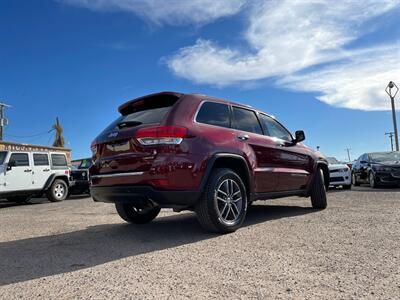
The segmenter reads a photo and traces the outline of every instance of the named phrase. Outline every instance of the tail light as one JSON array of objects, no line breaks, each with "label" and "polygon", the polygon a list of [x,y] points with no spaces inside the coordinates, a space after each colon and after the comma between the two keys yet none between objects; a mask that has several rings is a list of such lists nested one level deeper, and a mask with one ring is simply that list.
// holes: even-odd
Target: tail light
[{"label": "tail light", "polygon": [[173,126],[158,126],[154,127],[141,128],[137,131],[135,137],[141,145],[177,145],[182,142],[183,138],[187,136],[187,128],[183,127]]}]

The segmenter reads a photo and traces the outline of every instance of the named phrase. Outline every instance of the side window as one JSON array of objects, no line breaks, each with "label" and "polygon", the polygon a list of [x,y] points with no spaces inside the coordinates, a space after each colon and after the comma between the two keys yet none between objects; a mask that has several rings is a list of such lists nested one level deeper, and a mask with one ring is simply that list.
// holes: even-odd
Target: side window
[{"label": "side window", "polygon": [[13,153],[10,158],[9,163],[13,163],[16,167],[23,166],[29,166],[29,157],[27,153]]},{"label": "side window", "polygon": [[34,165],[37,166],[48,166],[49,164],[49,159],[47,154],[35,154],[37,153],[33,154]]},{"label": "side window", "polygon": [[260,134],[263,134],[262,131],[260,124],[256,115],[254,111],[249,110],[236,107],[233,107],[233,127],[236,129],[244,131],[249,132]]},{"label": "side window", "polygon": [[59,167],[67,167],[67,163],[65,155],[61,154],[51,154],[52,166]]},{"label": "side window", "polygon": [[260,114],[260,119],[268,136],[274,137],[287,141],[291,142],[293,138],[291,134],[281,125],[275,120],[272,118],[266,115],[262,114]]},{"label": "side window", "polygon": [[229,109],[228,105],[220,103],[210,102],[206,102],[202,104],[202,105],[197,115],[196,120],[197,122],[207,124],[223,127],[230,127],[230,116]]}]

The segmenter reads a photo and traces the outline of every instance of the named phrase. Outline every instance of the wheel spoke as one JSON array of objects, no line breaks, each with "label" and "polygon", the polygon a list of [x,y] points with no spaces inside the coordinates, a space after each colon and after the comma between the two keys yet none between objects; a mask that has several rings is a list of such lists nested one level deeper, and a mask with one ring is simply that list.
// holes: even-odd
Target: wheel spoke
[{"label": "wheel spoke", "polygon": [[236,203],[242,200],[242,197],[240,197],[234,200],[233,199],[233,203]]},{"label": "wheel spoke", "polygon": [[220,189],[216,192],[223,194],[224,196],[228,196],[228,194]]},{"label": "wheel spoke", "polygon": [[220,214],[222,218],[223,216],[225,211],[228,206],[228,205],[226,202],[223,208],[221,212],[220,210]]},{"label": "wheel spoke", "polygon": [[228,205],[228,210],[227,208],[225,218],[223,215],[222,217],[226,220],[228,220],[229,212],[231,211],[231,207],[228,203],[227,207]]},{"label": "wheel spoke", "polygon": [[239,190],[234,193],[233,193],[232,197],[236,196],[237,194],[241,193],[240,188]]},{"label": "wheel spoke", "polygon": [[[236,204],[233,203],[233,205],[231,207],[232,212],[234,216],[234,220],[236,219],[239,214],[239,211],[236,205]],[[233,208],[235,207],[236,211],[235,213],[235,210]]]},{"label": "wheel spoke", "polygon": [[225,203],[228,202],[226,200],[222,198],[217,196],[217,200],[221,201]]}]

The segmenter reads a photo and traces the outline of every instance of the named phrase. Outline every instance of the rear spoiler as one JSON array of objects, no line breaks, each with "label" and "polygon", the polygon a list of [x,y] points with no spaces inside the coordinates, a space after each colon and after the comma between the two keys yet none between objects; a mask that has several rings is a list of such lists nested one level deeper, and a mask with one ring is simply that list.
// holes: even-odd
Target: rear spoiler
[{"label": "rear spoiler", "polygon": [[140,97],[129,101],[119,106],[118,111],[124,116],[129,114],[133,112],[139,111],[151,108],[157,108],[162,107],[171,106],[184,94],[175,92],[163,92],[159,93],[156,93]]}]

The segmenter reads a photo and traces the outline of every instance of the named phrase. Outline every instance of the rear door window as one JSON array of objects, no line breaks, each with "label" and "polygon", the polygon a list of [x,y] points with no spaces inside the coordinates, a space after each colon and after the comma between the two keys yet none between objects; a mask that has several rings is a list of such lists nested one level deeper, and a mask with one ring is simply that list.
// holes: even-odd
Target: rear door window
[{"label": "rear door window", "polygon": [[256,115],[254,111],[249,110],[237,107],[233,107],[233,127],[236,129],[244,131],[249,132],[260,134],[263,134],[260,124]]},{"label": "rear door window", "polygon": [[230,127],[230,115],[229,106],[225,104],[212,102],[206,102],[202,104],[202,105],[196,117],[196,122],[201,123],[217,126],[224,127]]},{"label": "rear door window", "polygon": [[67,167],[67,161],[65,155],[61,154],[51,154],[52,166],[59,167]]},{"label": "rear door window", "polygon": [[29,157],[27,153],[12,153],[9,162],[13,164],[17,167],[22,166],[29,166]]},{"label": "rear door window", "polygon": [[34,165],[37,166],[48,166],[49,164],[49,159],[47,154],[40,154],[34,153],[33,155]]}]

